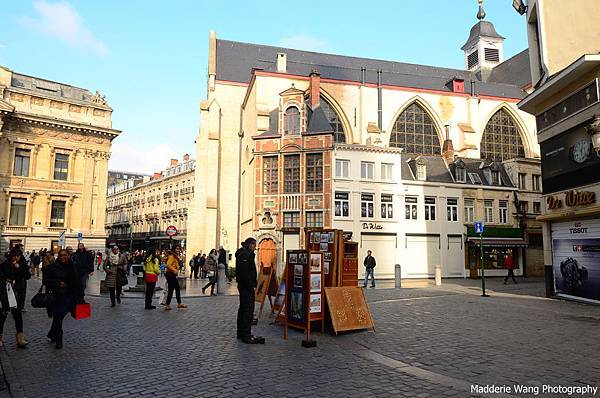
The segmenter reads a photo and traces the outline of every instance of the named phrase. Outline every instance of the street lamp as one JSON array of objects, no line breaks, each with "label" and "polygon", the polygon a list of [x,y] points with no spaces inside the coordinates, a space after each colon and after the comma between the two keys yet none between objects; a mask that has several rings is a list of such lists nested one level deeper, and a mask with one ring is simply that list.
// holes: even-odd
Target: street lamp
[{"label": "street lamp", "polygon": [[596,115],[592,123],[586,128],[587,132],[590,134],[591,138],[592,145],[598,156],[600,157],[600,115]]},{"label": "street lamp", "polygon": [[[2,243],[3,239],[2,236],[3,228],[6,222],[5,218],[0,218],[0,248],[2,247]],[[0,253],[1,255],[1,250]]]},{"label": "street lamp", "polygon": [[513,7],[520,15],[524,15],[526,13],[527,9],[527,5],[524,4],[523,0],[513,0]]}]

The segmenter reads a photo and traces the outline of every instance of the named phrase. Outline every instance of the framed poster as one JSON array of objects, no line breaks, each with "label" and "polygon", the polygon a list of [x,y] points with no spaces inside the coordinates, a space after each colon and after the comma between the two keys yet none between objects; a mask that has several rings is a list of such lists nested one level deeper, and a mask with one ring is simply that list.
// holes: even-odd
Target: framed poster
[{"label": "framed poster", "polygon": [[297,276],[302,276],[304,273],[304,266],[301,264],[294,264],[294,275]]},{"label": "framed poster", "polygon": [[290,253],[288,258],[288,262],[291,264],[296,264],[297,262],[297,253]]},{"label": "framed poster", "polygon": [[321,311],[321,306],[322,296],[319,292],[319,294],[311,294],[310,297],[310,303],[309,307],[310,309],[310,313],[320,313]]},{"label": "framed poster", "polygon": [[317,292],[321,293],[322,281],[321,274],[319,273],[317,274],[311,274],[310,277],[310,292],[313,293]]},{"label": "framed poster", "polygon": [[321,253],[311,253],[310,256],[310,272],[320,272],[321,270],[321,263],[322,257]]},{"label": "framed poster", "polygon": [[303,293],[301,290],[293,289],[290,295],[290,308],[289,310],[290,318],[299,321],[304,321],[304,312]]},{"label": "framed poster", "polygon": [[303,252],[305,253],[298,253],[298,264],[301,264],[306,265],[307,263],[307,253]]},{"label": "framed poster", "polygon": [[294,276],[294,283],[293,287],[296,288],[302,288],[303,286],[303,277],[301,276]]}]

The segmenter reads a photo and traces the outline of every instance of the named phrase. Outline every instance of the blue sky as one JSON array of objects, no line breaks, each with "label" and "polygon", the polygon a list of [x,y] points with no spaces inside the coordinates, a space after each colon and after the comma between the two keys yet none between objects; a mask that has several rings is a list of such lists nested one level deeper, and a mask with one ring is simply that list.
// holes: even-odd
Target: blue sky
[{"label": "blue sky", "polygon": [[[349,55],[457,68],[463,68],[463,55],[460,48],[467,38],[469,30],[476,21],[477,0],[396,0],[375,2],[357,1],[310,1],[296,2],[276,0],[248,1],[140,0],[66,1],[44,0],[3,0],[0,22],[0,64],[20,72],[103,92],[113,110],[113,127],[124,132],[114,141],[110,167],[114,169],[149,172],[164,168],[170,157],[181,158],[184,153],[194,154],[194,142],[199,126],[199,102],[205,98],[209,31],[215,29],[218,38]],[[505,54],[507,58],[527,47],[525,21],[512,8],[510,0],[486,0],[484,4],[488,19],[494,23],[498,32],[506,37]]]}]

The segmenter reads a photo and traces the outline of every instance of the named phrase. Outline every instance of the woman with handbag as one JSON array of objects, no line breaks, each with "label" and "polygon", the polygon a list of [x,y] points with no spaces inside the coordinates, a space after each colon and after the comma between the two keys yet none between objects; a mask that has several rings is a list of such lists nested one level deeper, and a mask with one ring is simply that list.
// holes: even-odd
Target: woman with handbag
[{"label": "woman with handbag", "polygon": [[51,342],[56,343],[56,348],[61,349],[63,345],[63,333],[62,326],[64,318],[67,314],[74,310],[80,296],[81,288],[81,280],[77,271],[70,259],[69,253],[64,249],[60,249],[57,260],[48,268],[44,274],[43,283],[54,297],[47,309],[48,316],[52,318],[52,325],[50,330],[47,335]]},{"label": "woman with handbag", "polygon": [[127,267],[127,255],[120,253],[119,249],[115,244],[112,248],[105,260],[103,265],[103,269],[106,273],[105,283],[108,288],[110,293],[111,307],[115,307],[115,301],[120,304],[121,302],[121,294],[123,283],[122,279]]},{"label": "woman with handbag", "polygon": [[[23,302],[25,295],[24,286],[26,286],[25,281],[31,278],[29,268],[25,262],[21,250],[15,248],[10,251],[8,258],[0,265],[0,295],[2,307],[0,313],[0,348],[4,344],[2,337],[4,324],[10,311],[15,322],[16,334],[16,343],[19,348],[25,347],[28,343],[23,332],[23,319],[21,309],[17,303]],[[9,293],[14,296],[11,298],[12,304],[9,300]]]},{"label": "woman with handbag", "polygon": [[166,302],[164,308],[166,310],[171,310],[170,304],[172,299],[173,293],[175,291],[177,303],[177,309],[183,309],[188,307],[181,302],[181,297],[179,284],[177,278],[179,272],[180,260],[180,248],[176,246],[175,250],[169,251],[167,255],[166,266],[166,279],[168,287],[168,292]]},{"label": "woman with handbag", "polygon": [[155,252],[151,252],[148,256],[145,261],[144,268],[144,274],[146,287],[145,294],[145,309],[156,309],[156,307],[152,305],[152,300],[154,292],[160,271],[160,253],[157,249]]},{"label": "woman with handbag", "polygon": [[214,287],[216,283],[217,278],[216,274],[217,270],[217,252],[214,248],[207,257],[205,261],[203,270],[206,271],[208,278],[209,276],[209,282],[202,288],[202,292],[204,295],[206,290],[209,286],[211,288],[210,295],[213,296],[214,294]]}]

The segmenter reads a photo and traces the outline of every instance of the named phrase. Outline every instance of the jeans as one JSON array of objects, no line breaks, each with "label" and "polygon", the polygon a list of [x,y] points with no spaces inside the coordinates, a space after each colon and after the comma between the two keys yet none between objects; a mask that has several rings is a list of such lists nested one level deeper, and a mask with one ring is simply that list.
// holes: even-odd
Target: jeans
[{"label": "jeans", "polygon": [[514,283],[517,284],[514,273],[514,269],[513,268],[509,268],[508,271],[507,275],[504,280],[505,285],[509,277],[511,277]]},{"label": "jeans", "polygon": [[203,292],[210,286],[211,288],[210,294],[213,295],[215,283],[216,283],[216,278],[215,276],[211,276],[210,278],[209,276],[209,282],[202,288]]},{"label": "jeans", "polygon": [[51,328],[47,336],[48,337],[54,341],[61,340],[62,342],[62,337],[63,333],[62,326],[65,315],[57,315],[55,314],[52,318],[52,323]]},{"label": "jeans", "polygon": [[[11,312],[15,322],[15,328],[17,333],[23,333],[23,319],[21,310],[16,308],[11,308],[10,312]],[[9,314],[0,310],[0,335],[2,335],[5,322]]]},{"label": "jeans", "polygon": [[198,279],[199,271],[199,266],[194,266],[193,271],[194,279]]},{"label": "jeans", "polygon": [[254,310],[255,292],[254,288],[242,287],[238,286],[239,296],[239,305],[237,317],[237,337],[244,339],[251,337],[251,327],[253,318]]},{"label": "jeans", "polygon": [[120,298],[122,290],[122,286],[120,286],[117,282],[116,288],[109,288],[111,304],[115,304],[115,292],[116,294],[116,298],[120,303]]},{"label": "jeans", "polygon": [[145,300],[145,304],[146,308],[148,308],[152,306],[152,300],[156,284],[156,282],[146,282]]},{"label": "jeans", "polygon": [[366,268],[365,271],[365,275],[364,286],[366,287],[368,283],[369,274],[371,277],[371,282],[372,282],[371,286],[374,287],[375,287],[374,268]]},{"label": "jeans", "polygon": [[180,288],[177,280],[177,276],[171,272],[167,272],[166,275],[166,279],[168,286],[168,292],[167,296],[166,305],[170,305],[172,299],[173,293],[173,291],[175,291],[177,303],[181,305],[181,299]]}]

